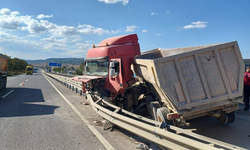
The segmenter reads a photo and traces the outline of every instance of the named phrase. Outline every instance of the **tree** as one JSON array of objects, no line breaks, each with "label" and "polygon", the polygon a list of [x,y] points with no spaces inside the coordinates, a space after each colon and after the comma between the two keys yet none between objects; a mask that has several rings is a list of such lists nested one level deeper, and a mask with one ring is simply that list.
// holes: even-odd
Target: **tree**
[{"label": "tree", "polygon": [[78,69],[77,67],[76,74],[79,75],[83,75],[84,67],[84,63],[81,63],[79,67]]}]

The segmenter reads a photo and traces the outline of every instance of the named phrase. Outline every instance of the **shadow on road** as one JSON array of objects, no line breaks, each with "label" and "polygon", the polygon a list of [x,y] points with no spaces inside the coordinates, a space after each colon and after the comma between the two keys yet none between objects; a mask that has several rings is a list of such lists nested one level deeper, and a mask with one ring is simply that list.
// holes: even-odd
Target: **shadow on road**
[{"label": "shadow on road", "polygon": [[[6,98],[2,99],[0,97],[0,117],[13,117],[24,116],[28,116],[45,115],[54,114],[55,109],[59,107],[57,106],[45,105],[37,104],[33,104],[31,103],[38,102],[45,102],[41,89],[18,88],[17,88],[13,88],[14,92],[7,96]],[[6,89],[4,90],[8,90],[10,89]]]}]

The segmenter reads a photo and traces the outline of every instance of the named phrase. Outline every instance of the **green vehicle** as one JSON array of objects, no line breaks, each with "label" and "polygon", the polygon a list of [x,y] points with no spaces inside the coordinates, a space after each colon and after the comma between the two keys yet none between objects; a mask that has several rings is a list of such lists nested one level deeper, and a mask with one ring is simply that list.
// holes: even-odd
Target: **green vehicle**
[{"label": "green vehicle", "polygon": [[31,66],[27,66],[25,70],[26,71],[26,75],[31,74],[29,75],[33,75],[33,67]]}]

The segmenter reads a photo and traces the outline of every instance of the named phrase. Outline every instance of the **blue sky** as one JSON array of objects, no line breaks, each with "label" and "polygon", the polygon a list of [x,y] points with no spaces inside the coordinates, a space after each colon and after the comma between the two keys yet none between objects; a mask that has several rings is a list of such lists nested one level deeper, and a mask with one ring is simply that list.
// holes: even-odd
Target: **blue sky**
[{"label": "blue sky", "polygon": [[237,40],[242,54],[243,58],[250,58],[250,0],[70,0],[44,0],[40,1],[34,0],[0,0],[0,53],[4,53],[13,57],[32,60],[37,59],[74,57],[81,58],[85,57],[88,50],[93,44],[97,44],[104,39],[110,37],[136,33],[138,35],[141,51],[145,51],[157,48],[172,48],[194,46],[228,42]]}]

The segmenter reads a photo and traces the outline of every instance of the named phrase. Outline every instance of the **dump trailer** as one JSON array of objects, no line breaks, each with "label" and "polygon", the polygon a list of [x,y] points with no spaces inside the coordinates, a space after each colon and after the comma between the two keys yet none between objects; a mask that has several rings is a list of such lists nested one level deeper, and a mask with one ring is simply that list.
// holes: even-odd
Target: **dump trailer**
[{"label": "dump trailer", "polygon": [[5,55],[0,54],[0,90],[5,89],[7,84],[7,80],[8,64],[8,57],[4,56]]},{"label": "dump trailer", "polygon": [[[193,47],[172,49],[162,50],[158,49],[141,53],[137,34],[114,37],[103,40],[96,46],[89,50],[85,59],[85,74],[81,77],[73,80],[81,81],[83,94],[97,95],[109,102],[132,112],[137,112],[141,109],[146,109],[151,118],[161,122],[172,123],[176,125],[187,125],[186,120],[208,115],[214,116],[222,124],[234,122],[235,118],[234,111],[238,109],[238,102],[242,100],[243,90],[243,84],[244,64],[237,42],[231,42],[227,43]],[[138,75],[135,78],[134,74]]]},{"label": "dump trailer", "polygon": [[155,111],[151,114],[158,120],[172,119],[174,116],[180,119],[181,123],[185,123],[185,120],[187,120],[207,115],[215,116],[221,124],[226,124],[234,121],[235,117],[234,111],[238,109],[238,102],[242,101],[243,85],[244,63],[237,43],[236,41],[227,43],[192,47],[161,50],[159,49],[147,52],[135,58],[134,63],[134,70],[137,76],[150,83],[150,88],[152,92],[151,101],[158,101],[154,103]]}]

